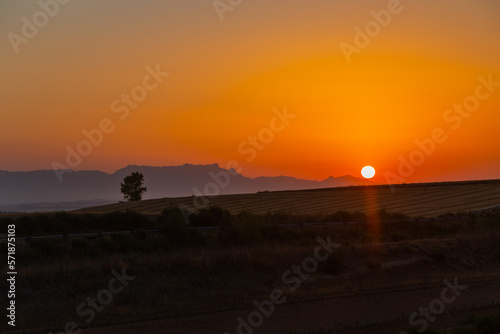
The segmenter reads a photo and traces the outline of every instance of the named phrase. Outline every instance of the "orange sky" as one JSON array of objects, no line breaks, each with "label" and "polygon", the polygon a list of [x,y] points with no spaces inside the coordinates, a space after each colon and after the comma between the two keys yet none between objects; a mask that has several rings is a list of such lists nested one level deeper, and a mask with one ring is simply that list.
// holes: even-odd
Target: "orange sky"
[{"label": "orange sky", "polygon": [[[111,172],[128,164],[165,165],[219,163],[223,168],[230,159],[240,162],[244,176],[285,175],[314,179],[351,174],[359,177],[361,166],[372,165],[377,169],[376,182],[386,182],[389,175],[398,176],[400,182],[500,178],[500,85],[491,91],[484,87],[479,92],[489,95],[466,118],[446,111],[475,93],[481,77],[500,83],[500,4],[485,0],[401,1],[398,14],[391,14],[391,21],[347,62],[340,43],[355,45],[355,26],[362,28],[374,19],[369,12],[386,10],[391,2],[348,0],[278,1],[258,0],[246,1],[224,13],[222,22],[210,1],[188,0],[176,1],[144,0],[74,1],[54,7],[55,0],[45,0],[53,14],[34,36],[13,47],[12,33],[23,38],[23,16],[31,23],[41,8],[37,2],[8,0],[0,2],[1,19],[0,80],[0,170],[52,169],[55,163],[78,170],[95,169]],[[169,74],[124,116],[124,111],[116,112],[113,102],[142,84],[148,70],[157,68]],[[85,137],[81,131],[97,128],[103,119],[110,119],[112,129],[72,167],[66,161],[67,147],[75,149]],[[406,176],[399,173],[401,159],[420,158],[415,141],[430,138],[437,127],[442,129],[446,139]],[[276,110],[285,109],[295,117],[250,157],[248,138],[267,130]],[[149,86],[156,82],[149,77]]]}]

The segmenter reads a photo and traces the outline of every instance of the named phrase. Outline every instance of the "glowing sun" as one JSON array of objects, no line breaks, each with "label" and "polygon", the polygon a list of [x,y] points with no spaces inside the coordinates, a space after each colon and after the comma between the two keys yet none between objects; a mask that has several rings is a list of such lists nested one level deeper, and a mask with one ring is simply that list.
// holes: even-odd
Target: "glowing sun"
[{"label": "glowing sun", "polygon": [[366,166],[362,168],[361,173],[364,178],[368,179],[372,178],[375,174],[375,169],[371,166]]}]

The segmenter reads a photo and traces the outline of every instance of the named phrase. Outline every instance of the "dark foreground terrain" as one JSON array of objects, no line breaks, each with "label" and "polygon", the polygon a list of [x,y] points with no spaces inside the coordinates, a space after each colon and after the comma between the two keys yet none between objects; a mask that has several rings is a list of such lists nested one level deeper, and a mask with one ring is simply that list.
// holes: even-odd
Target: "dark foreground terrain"
[{"label": "dark foreground terrain", "polygon": [[[258,215],[246,210],[234,215],[214,206],[193,216],[187,225],[176,208],[166,209],[158,217],[130,212],[94,215],[62,213],[25,216],[5,216],[0,218],[2,229],[11,224],[16,224],[17,246],[16,327],[7,326],[2,320],[1,332],[48,333],[160,333],[446,333],[477,333],[499,333],[500,327],[500,213],[492,211],[443,215],[439,220],[408,220],[407,216],[381,210],[370,214],[341,212],[327,215],[299,215],[284,212]],[[70,233],[104,232],[98,236],[63,237]],[[202,226],[225,226],[217,231],[198,230]],[[37,239],[32,236],[64,235],[56,239]],[[9,290],[4,279],[0,284],[1,291]],[[135,233],[104,233],[131,230]],[[0,270],[7,273],[6,260]],[[2,306],[7,298],[2,294]]]}]

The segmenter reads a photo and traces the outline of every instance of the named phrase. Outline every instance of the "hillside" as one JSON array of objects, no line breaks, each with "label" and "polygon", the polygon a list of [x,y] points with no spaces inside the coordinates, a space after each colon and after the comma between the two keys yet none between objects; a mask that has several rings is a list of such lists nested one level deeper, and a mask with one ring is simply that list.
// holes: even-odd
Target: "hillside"
[{"label": "hillside", "polygon": [[85,212],[100,213],[132,210],[149,214],[158,214],[167,207],[183,205],[186,210],[208,206],[219,206],[233,213],[246,209],[258,213],[264,213],[283,210],[288,212],[308,214],[329,213],[342,210],[351,211],[373,211],[379,208],[384,208],[392,212],[398,212],[413,216],[434,216],[451,212],[464,212],[500,205],[500,180],[490,180],[486,181],[474,181],[394,185],[394,192],[388,185],[345,187],[292,191],[263,192],[251,194],[225,195],[210,197],[181,197],[163,198],[131,202],[118,203],[82,209],[74,212]]},{"label": "hillside", "polygon": [[144,196],[145,199],[186,196],[199,193],[204,193],[207,184],[216,185],[218,194],[254,193],[260,191],[309,189],[344,186],[373,184],[369,181],[352,176],[330,177],[321,181],[300,179],[284,176],[250,178],[238,173],[232,169],[221,168],[218,164],[204,165],[185,164],[180,166],[165,166],[161,167],[129,165],[110,174],[100,171],[60,171],[58,175],[52,170],[46,170],[26,172],[13,172],[0,170],[0,211],[12,211],[31,212],[40,210],[45,211],[52,209],[59,209],[72,210],[90,206],[83,201],[93,201],[102,204],[119,201],[122,197],[120,190],[120,184],[126,176],[135,171],[141,172],[145,178],[145,185],[148,189]]}]

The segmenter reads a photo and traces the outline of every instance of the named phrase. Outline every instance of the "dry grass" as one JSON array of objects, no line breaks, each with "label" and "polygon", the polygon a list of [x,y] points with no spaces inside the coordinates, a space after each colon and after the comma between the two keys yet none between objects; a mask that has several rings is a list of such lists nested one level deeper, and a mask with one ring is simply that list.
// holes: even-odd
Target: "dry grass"
[{"label": "dry grass", "polygon": [[[497,275],[500,262],[500,214],[492,213],[482,217],[465,220],[408,223],[402,221],[363,226],[343,226],[296,228],[263,228],[261,224],[253,224],[258,217],[246,214],[235,217],[234,229],[204,234],[191,230],[181,222],[157,221],[163,224],[164,234],[156,235],[117,236],[90,240],[53,240],[46,243],[29,242],[18,247],[19,273],[18,296],[19,329],[35,328],[41,325],[57,329],[68,320],[78,320],[75,310],[82,301],[108,286],[112,269],[126,268],[127,273],[137,277],[125,290],[114,298],[112,307],[107,307],[91,325],[95,326],[120,321],[174,317],[251,305],[253,300],[266,297],[272,289],[279,287],[286,291],[288,302],[346,294],[363,294],[375,291],[434,283],[441,284],[443,277],[455,277],[459,272],[461,279]],[[296,291],[291,291],[281,280],[283,272],[312,255],[317,244],[316,237],[328,237],[343,245]],[[5,281],[0,284],[2,291],[6,290]],[[0,269],[6,271],[4,263]]]},{"label": "dry grass", "polygon": [[[129,274],[137,277],[127,288],[114,299],[113,306],[105,310],[92,325],[111,323],[132,314],[135,319],[146,319],[193,314],[209,309],[213,311],[250,305],[254,299],[265,297],[274,287],[280,287],[288,293],[287,300],[291,301],[345,294],[361,294],[371,291],[441,281],[443,277],[460,272],[463,280],[467,271],[483,273],[498,267],[500,260],[495,254],[500,254],[500,237],[492,234],[496,229],[483,228],[482,232],[466,238],[456,235],[440,238],[430,238],[377,243],[344,243],[333,258],[334,271],[326,263],[297,291],[290,291],[281,280],[282,273],[312,254],[317,243],[298,240],[287,243],[260,243],[222,248],[182,249],[144,253],[131,251],[112,254],[103,254],[97,257],[77,257],[65,256],[55,259],[44,259],[25,264],[22,268],[22,278],[19,282],[19,313],[23,316],[22,328],[32,328],[40,322],[43,313],[43,323],[58,326],[66,321],[78,319],[74,309],[89,296],[95,296],[100,289],[106,288],[113,269],[119,270],[124,266]],[[143,241],[149,243],[150,236]]]}]

